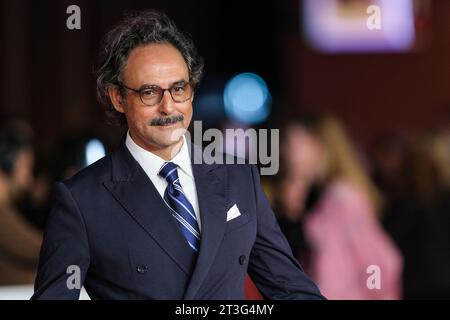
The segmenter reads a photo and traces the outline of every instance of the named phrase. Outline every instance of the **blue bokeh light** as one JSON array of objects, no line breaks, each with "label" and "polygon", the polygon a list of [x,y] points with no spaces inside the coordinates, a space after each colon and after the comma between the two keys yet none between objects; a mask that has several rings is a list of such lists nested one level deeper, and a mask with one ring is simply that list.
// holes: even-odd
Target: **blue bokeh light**
[{"label": "blue bokeh light", "polygon": [[262,122],[268,117],[270,113],[271,95],[264,80],[259,76],[253,73],[241,73],[232,78],[225,86],[223,98],[224,100],[225,111],[227,116],[242,123],[249,124],[254,124]]}]

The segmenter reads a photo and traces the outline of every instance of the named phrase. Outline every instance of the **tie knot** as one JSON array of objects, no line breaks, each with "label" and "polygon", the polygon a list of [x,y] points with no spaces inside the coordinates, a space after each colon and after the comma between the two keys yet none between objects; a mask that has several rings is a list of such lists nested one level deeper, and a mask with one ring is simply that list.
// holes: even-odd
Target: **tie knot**
[{"label": "tie knot", "polygon": [[177,165],[171,162],[165,162],[163,166],[161,168],[159,172],[159,175],[166,180],[169,184],[173,184],[178,178],[177,167]]}]

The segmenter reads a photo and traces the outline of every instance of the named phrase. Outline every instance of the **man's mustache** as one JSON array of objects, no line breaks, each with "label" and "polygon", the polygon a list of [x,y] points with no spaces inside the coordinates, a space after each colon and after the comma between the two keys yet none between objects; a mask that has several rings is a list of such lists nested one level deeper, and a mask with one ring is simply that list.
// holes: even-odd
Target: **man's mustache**
[{"label": "man's mustache", "polygon": [[181,114],[172,116],[165,117],[155,118],[151,120],[150,125],[151,126],[157,126],[171,124],[184,120],[184,116]]}]

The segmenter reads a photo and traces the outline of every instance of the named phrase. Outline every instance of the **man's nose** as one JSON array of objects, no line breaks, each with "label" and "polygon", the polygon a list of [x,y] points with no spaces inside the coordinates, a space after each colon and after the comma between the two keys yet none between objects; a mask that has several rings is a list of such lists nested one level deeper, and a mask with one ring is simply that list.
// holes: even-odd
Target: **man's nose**
[{"label": "man's nose", "polygon": [[161,113],[170,114],[174,111],[174,102],[170,93],[167,89],[166,91],[164,91],[162,99],[160,103],[159,108]]}]

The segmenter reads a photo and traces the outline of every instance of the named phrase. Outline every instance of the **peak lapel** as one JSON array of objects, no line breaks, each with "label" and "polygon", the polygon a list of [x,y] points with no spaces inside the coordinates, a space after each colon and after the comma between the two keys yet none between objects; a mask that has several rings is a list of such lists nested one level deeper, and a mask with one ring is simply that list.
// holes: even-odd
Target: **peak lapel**
[{"label": "peak lapel", "polygon": [[103,182],[105,186],[126,211],[158,244],[174,261],[186,274],[190,276],[195,263],[195,259],[194,255],[190,254],[191,250],[175,222],[170,210],[165,203],[149,178],[144,171],[130,153],[123,143],[121,148],[112,155],[112,180]]}]

